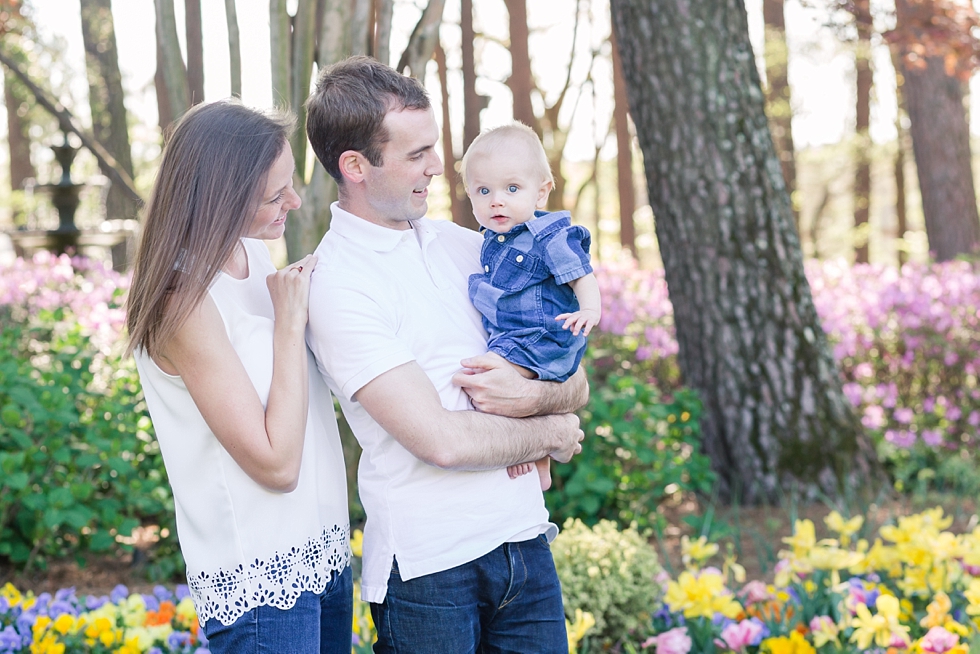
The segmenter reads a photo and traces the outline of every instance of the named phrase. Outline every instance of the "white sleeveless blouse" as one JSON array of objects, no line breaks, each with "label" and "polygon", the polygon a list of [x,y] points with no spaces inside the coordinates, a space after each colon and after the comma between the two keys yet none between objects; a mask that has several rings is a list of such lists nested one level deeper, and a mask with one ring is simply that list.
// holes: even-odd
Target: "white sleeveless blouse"
[{"label": "white sleeveless blouse", "polygon": [[[303,591],[321,592],[334,573],[344,570],[350,562],[349,531],[345,469],[332,398],[308,350],[309,408],[299,482],[294,492],[277,493],[261,487],[238,466],[209,429],[180,377],[165,374],[142,349],[136,351],[136,360],[149,412],[160,444],[175,501],[178,538],[186,564],[188,585],[202,626],[211,617],[228,626],[246,612],[264,604],[288,610]],[[226,331],[264,405],[268,401],[273,369],[273,308],[265,277],[276,271],[264,242],[243,238],[250,276],[241,281],[220,272],[209,292],[224,321]]]}]

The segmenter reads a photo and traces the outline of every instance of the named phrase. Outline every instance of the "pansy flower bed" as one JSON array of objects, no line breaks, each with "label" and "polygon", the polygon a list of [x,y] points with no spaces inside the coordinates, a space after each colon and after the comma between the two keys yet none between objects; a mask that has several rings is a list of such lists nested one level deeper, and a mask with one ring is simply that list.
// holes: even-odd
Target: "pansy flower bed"
[{"label": "pansy flower bed", "polygon": [[129,593],[125,586],[117,586],[109,596],[78,596],[72,588],[59,590],[56,594],[23,594],[9,583],[0,588],[0,654],[70,654],[79,653],[104,654],[200,654],[208,651],[206,639],[200,627],[186,586],[178,586],[174,592],[162,586],[154,587],[152,594]]},{"label": "pansy flower bed", "polygon": [[686,569],[667,583],[664,605],[652,618],[655,635],[641,644],[643,651],[659,654],[703,654],[727,652],[777,654],[812,654],[873,652],[880,654],[964,654],[980,650],[980,527],[959,535],[948,530],[953,521],[938,508],[898,519],[897,524],[883,526],[872,540],[854,538],[864,525],[861,516],[846,521],[835,511],[826,518],[827,526],[837,537],[817,540],[811,520],[797,520],[793,536],[785,539],[773,585],[755,581],[745,583],[737,564],[729,560],[723,569],[706,565],[719,549],[703,539],[683,542]]}]

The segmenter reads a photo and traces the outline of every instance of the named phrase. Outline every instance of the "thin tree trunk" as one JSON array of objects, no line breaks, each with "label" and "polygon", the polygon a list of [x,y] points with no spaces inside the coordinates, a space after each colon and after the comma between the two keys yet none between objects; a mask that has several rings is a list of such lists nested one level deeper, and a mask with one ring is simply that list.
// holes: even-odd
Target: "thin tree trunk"
[{"label": "thin tree trunk", "polygon": [[[390,41],[392,28],[393,10],[393,0],[374,0],[376,9],[375,13],[374,46],[373,52],[376,59],[386,65],[390,65],[391,54],[390,51]],[[431,49],[428,57],[431,57]],[[439,15],[441,18],[441,11]]]},{"label": "thin tree trunk", "polygon": [[290,91],[291,69],[291,31],[290,18],[287,8],[287,0],[270,0],[269,8],[270,38],[271,78],[273,102],[280,106],[287,106],[292,100]]},{"label": "thin tree trunk", "polygon": [[225,0],[226,16],[228,35],[230,70],[231,94],[236,97],[241,97],[242,80],[241,75],[241,57],[240,34],[237,16],[237,12],[235,0]]},{"label": "thin tree trunk", "polygon": [[441,99],[443,156],[445,167],[445,178],[447,183],[452,221],[458,224],[477,230],[479,226],[472,214],[464,214],[462,198],[466,193],[459,193],[463,190],[457,171],[457,160],[453,146],[452,130],[449,106],[448,75],[446,56],[440,42],[436,41],[435,56],[437,64],[440,83]]},{"label": "thin tree trunk", "polygon": [[763,0],[763,11],[765,27],[765,55],[767,86],[767,112],[775,146],[781,165],[786,185],[791,197],[794,219],[799,234],[799,208],[795,197],[796,178],[795,151],[792,133],[792,107],[791,88],[788,82],[788,49],[785,30],[784,0]]},{"label": "thin tree trunk", "polygon": [[464,130],[463,151],[465,152],[473,141],[480,133],[480,112],[483,107],[480,97],[476,92],[475,51],[474,47],[475,35],[473,24],[473,7],[472,0],[461,0],[461,25],[462,41],[461,45],[464,112]]},{"label": "thin tree trunk", "polygon": [[869,133],[870,121],[870,102],[873,83],[873,74],[871,66],[871,36],[873,25],[870,7],[870,0],[858,0],[851,5],[858,36],[855,55],[856,81],[856,110],[854,154],[855,172],[853,188],[854,214],[854,233],[855,261],[859,263],[869,263],[869,239],[870,235],[869,214],[871,194],[871,159],[870,154],[871,142]]},{"label": "thin tree trunk", "polygon": [[841,382],[811,297],[785,182],[768,127],[760,81],[749,42],[747,16],[742,0],[716,0],[712,2],[611,0],[613,23],[619,42],[632,113],[646,166],[648,191],[675,316],[680,366],[687,384],[698,390],[705,407],[702,427],[704,445],[719,476],[721,497],[739,497],[748,503],[777,502],[796,483],[809,492],[835,492],[854,477],[855,466],[865,476],[875,460],[841,388]]},{"label": "thin tree trunk", "polygon": [[407,67],[411,76],[424,80],[426,64],[432,57],[439,43],[439,30],[446,0],[430,0],[415,27],[410,37],[409,42],[400,58],[396,69],[403,73]]},{"label": "thin tree trunk", "polygon": [[162,72],[162,80],[167,100],[167,110],[172,121],[178,119],[189,107],[187,76],[179,45],[174,8],[174,0],[154,0],[156,12],[156,36],[160,49],[159,68]]},{"label": "thin tree trunk", "polygon": [[[117,53],[113,19],[110,0],[80,0],[83,41],[86,53],[86,67],[89,86],[89,101],[92,119],[93,136],[111,153],[116,162],[132,179],[133,175],[132,155],[128,131],[128,123]],[[127,193],[125,188],[113,184],[109,190],[106,201],[106,219],[136,219],[140,205]],[[109,177],[113,171],[103,168],[103,173]]]},{"label": "thin tree trunk", "polygon": [[373,4],[372,0],[352,0],[351,25],[352,40],[351,45],[351,55],[369,55],[373,46],[373,31],[372,26]]},{"label": "thin tree trunk", "polygon": [[155,50],[156,58],[156,68],[154,76],[154,86],[158,110],[158,125],[162,136],[166,136],[168,126],[172,124],[175,118],[173,109],[171,108],[170,99],[164,77],[165,57],[163,45],[161,40],[157,37]]},{"label": "thin tree trunk", "polygon": [[204,71],[202,17],[201,12],[201,0],[184,0],[185,6],[185,28],[187,59],[187,75],[190,106],[204,102]]},{"label": "thin tree trunk", "polygon": [[314,59],[315,44],[316,10],[317,0],[299,0],[296,13],[292,20],[292,44],[291,49],[292,61],[289,88],[290,107],[297,118],[297,125],[291,140],[292,149],[296,167],[296,174],[302,179],[306,180],[306,115],[305,102],[310,93],[310,88]]},{"label": "thin tree trunk", "polygon": [[613,62],[614,110],[613,114],[617,145],[617,178],[620,216],[620,242],[623,248],[629,251],[633,257],[637,258],[635,226],[634,217],[636,201],[633,179],[632,138],[630,132],[628,102],[626,91],[626,84],[622,74],[622,64],[619,52],[619,47],[615,39],[615,33],[611,34]]},{"label": "thin tree trunk", "polygon": [[26,181],[32,178],[36,178],[36,170],[31,161],[30,150],[31,141],[29,133],[30,124],[25,118],[26,111],[29,107],[29,95],[23,91],[23,87],[15,82],[12,74],[8,73],[4,75],[4,97],[7,116],[7,130],[10,167],[10,187],[12,191],[23,190]]},{"label": "thin tree trunk", "polygon": [[506,82],[513,95],[513,118],[531,127],[541,137],[541,129],[533,109],[531,97],[534,87],[532,76],[528,42],[529,32],[527,17],[526,0],[505,0],[509,18],[509,49],[511,57],[511,73]]}]

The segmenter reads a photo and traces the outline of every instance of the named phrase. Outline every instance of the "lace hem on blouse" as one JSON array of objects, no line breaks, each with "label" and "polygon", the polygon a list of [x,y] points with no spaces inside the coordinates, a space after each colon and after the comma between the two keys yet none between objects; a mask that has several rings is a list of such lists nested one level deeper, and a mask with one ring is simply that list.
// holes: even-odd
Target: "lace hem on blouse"
[{"label": "lace hem on blouse", "polygon": [[313,537],[303,546],[276,553],[265,559],[257,559],[230,570],[219,569],[215,572],[204,572],[188,577],[188,584],[201,626],[214,617],[224,625],[230,625],[245,613],[259,606],[270,605],[280,609],[290,609],[302,592],[307,591],[317,594],[323,591],[334,572],[341,572],[350,564],[349,525],[331,527],[325,527],[320,535]]}]

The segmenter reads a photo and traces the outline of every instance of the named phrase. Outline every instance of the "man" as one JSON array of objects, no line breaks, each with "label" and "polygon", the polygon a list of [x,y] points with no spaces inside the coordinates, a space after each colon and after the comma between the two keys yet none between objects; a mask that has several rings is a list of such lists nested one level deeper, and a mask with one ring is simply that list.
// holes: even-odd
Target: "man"
[{"label": "man", "polygon": [[565,462],[581,449],[582,433],[572,412],[586,401],[588,390],[582,371],[563,384],[526,380],[501,358],[486,352],[486,331],[467,294],[467,276],[479,270],[480,235],[447,222],[426,220],[428,184],[444,170],[435,149],[439,133],[427,95],[420,83],[368,58],[355,56],[324,71],[308,103],[307,129],[315,154],[339,185],[339,201],[332,206],[331,228],[316,250],[320,263],[312,276],[308,338],[319,368],[334,391],[364,451],[359,466],[359,492],[367,514],[361,596],[370,603],[379,635],[376,652],[566,652],[567,648],[560,588],[548,544],[558,530],[549,520],[535,475],[509,479],[505,467],[549,456]]}]

